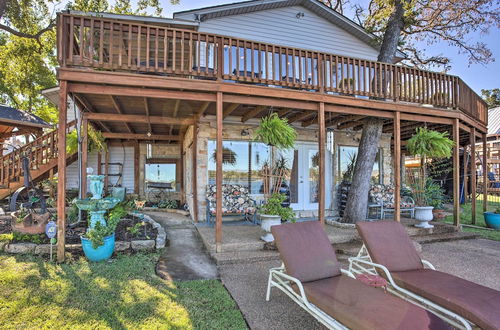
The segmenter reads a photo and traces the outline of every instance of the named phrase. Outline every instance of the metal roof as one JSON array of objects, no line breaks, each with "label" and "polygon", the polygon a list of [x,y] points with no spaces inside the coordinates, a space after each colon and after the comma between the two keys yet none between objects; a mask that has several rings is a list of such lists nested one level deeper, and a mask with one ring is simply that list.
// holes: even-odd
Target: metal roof
[{"label": "metal roof", "polygon": [[[379,51],[379,46],[375,35],[367,31],[360,25],[332,9],[318,0],[252,0],[247,1],[218,5],[173,13],[174,20],[180,14],[193,14],[193,19],[197,18],[202,21],[208,19],[232,15],[236,15],[258,11],[300,5],[310,10],[319,16],[337,25]],[[406,58],[406,54],[398,50],[397,56],[400,60]]]},{"label": "metal roof", "polygon": [[51,125],[47,123],[39,117],[30,113],[13,108],[8,106],[0,105],[0,122],[5,125],[6,124],[13,124],[10,126],[16,126],[16,125],[37,127],[42,128],[51,127]]},{"label": "metal roof", "polygon": [[495,107],[497,108],[492,108],[488,110],[488,134],[500,134],[500,107]]}]

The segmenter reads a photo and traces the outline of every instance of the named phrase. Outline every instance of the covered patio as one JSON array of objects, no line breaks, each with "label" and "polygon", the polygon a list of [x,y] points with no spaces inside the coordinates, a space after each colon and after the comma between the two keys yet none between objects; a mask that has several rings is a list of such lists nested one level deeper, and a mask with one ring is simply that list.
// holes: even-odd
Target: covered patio
[{"label": "covered patio", "polygon": [[[387,150],[391,175],[386,179],[394,185],[394,220],[400,221],[400,202],[402,158],[406,142],[416,128],[424,125],[433,130],[449,132],[455,144],[453,152],[453,179],[454,225],[460,225],[459,203],[460,147],[470,144],[474,147],[478,140],[486,141],[486,112],[484,103],[457,77],[411,69],[405,67],[241,40],[169,28],[152,28],[148,25],[64,14],[59,16],[59,36],[60,126],[59,150],[65,150],[65,132],[68,96],[82,112],[83,129],[82,170],[87,167],[87,128],[90,124],[101,131],[106,139],[126,141],[137,146],[142,142],[152,146],[163,144],[179,146],[179,175],[181,200],[187,203],[194,222],[202,221],[205,215],[208,162],[212,155],[208,155],[207,141],[213,140],[214,183],[216,191],[223,191],[223,142],[235,133],[254,128],[263,116],[274,112],[286,119],[298,130],[304,130],[308,137],[298,136],[316,145],[318,183],[315,195],[316,219],[325,224],[327,211],[338,206],[326,200],[331,192],[324,179],[328,174],[328,133],[347,132],[357,138],[366,117],[378,117],[384,120],[383,132],[389,137]],[[66,157],[59,157],[58,204],[59,234],[58,257],[64,259],[65,195]],[[215,229],[205,229],[212,235],[216,253],[224,251],[225,233],[223,226],[222,194],[216,194]],[[122,39],[126,34],[132,42],[125,46],[120,43],[107,43],[115,36]],[[135,176],[139,177],[139,158],[135,152]],[[91,38],[102,40],[100,44],[81,36],[89,31]],[[355,85],[340,83],[353,77],[358,77]],[[465,171],[476,173],[474,161]],[[259,76],[248,76],[247,71],[259,72]],[[199,57],[200,52],[206,51],[206,57]],[[233,60],[236,53],[242,60]],[[174,48],[166,51],[162,46]]]}]

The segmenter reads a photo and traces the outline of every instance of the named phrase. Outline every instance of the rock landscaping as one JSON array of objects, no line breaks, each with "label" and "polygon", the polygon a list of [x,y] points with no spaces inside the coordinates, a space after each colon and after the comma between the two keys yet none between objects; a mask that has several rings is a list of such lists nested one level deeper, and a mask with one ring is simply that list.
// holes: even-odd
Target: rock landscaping
[{"label": "rock landscaping", "polygon": [[[166,244],[166,233],[162,226],[155,221],[150,216],[134,213],[129,213],[128,217],[121,220],[118,225],[116,231],[116,236],[115,251],[119,252],[128,251],[132,252],[137,251],[151,251],[164,248]],[[44,234],[36,235],[29,235],[14,233],[11,228],[11,215],[0,216],[0,251],[13,254],[24,254],[47,255],[50,253],[50,247],[49,240]],[[85,232],[86,226],[82,225],[74,228],[67,228],[66,233],[66,243],[67,250],[74,252],[81,252],[80,236]]]}]

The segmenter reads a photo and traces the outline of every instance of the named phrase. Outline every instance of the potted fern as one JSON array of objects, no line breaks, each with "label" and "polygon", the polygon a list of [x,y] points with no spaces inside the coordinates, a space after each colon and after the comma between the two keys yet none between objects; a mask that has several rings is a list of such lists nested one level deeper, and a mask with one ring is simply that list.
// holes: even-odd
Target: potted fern
[{"label": "potted fern", "polygon": [[287,199],[287,196],[283,194],[275,193],[258,209],[260,210],[261,228],[267,232],[260,238],[266,242],[270,242],[274,241],[274,237],[271,233],[271,227],[276,225],[280,225],[282,220],[285,221],[295,221],[295,214],[292,208],[282,206],[283,202]]},{"label": "potted fern", "polygon": [[427,170],[427,162],[431,159],[447,158],[451,157],[454,142],[448,138],[448,133],[444,132],[443,133],[428,129],[424,127],[416,128],[416,133],[408,140],[407,147],[409,154],[420,157],[420,161],[421,165],[413,180],[410,185],[415,202],[415,219],[421,222],[415,226],[422,228],[430,228],[434,227],[427,223],[433,219],[432,211],[434,206],[430,206],[429,190],[432,185],[428,185]]}]

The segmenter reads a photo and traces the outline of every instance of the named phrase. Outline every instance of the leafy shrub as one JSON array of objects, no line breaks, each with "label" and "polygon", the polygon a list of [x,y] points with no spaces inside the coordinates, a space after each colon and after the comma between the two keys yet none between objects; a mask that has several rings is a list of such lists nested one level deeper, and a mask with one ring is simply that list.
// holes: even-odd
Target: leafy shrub
[{"label": "leafy shrub", "polygon": [[282,220],[288,220],[294,222],[295,220],[295,214],[292,208],[288,207],[282,207],[282,203],[286,200],[287,196],[283,194],[275,193],[260,207],[260,213],[268,215],[275,215],[280,216]]}]

